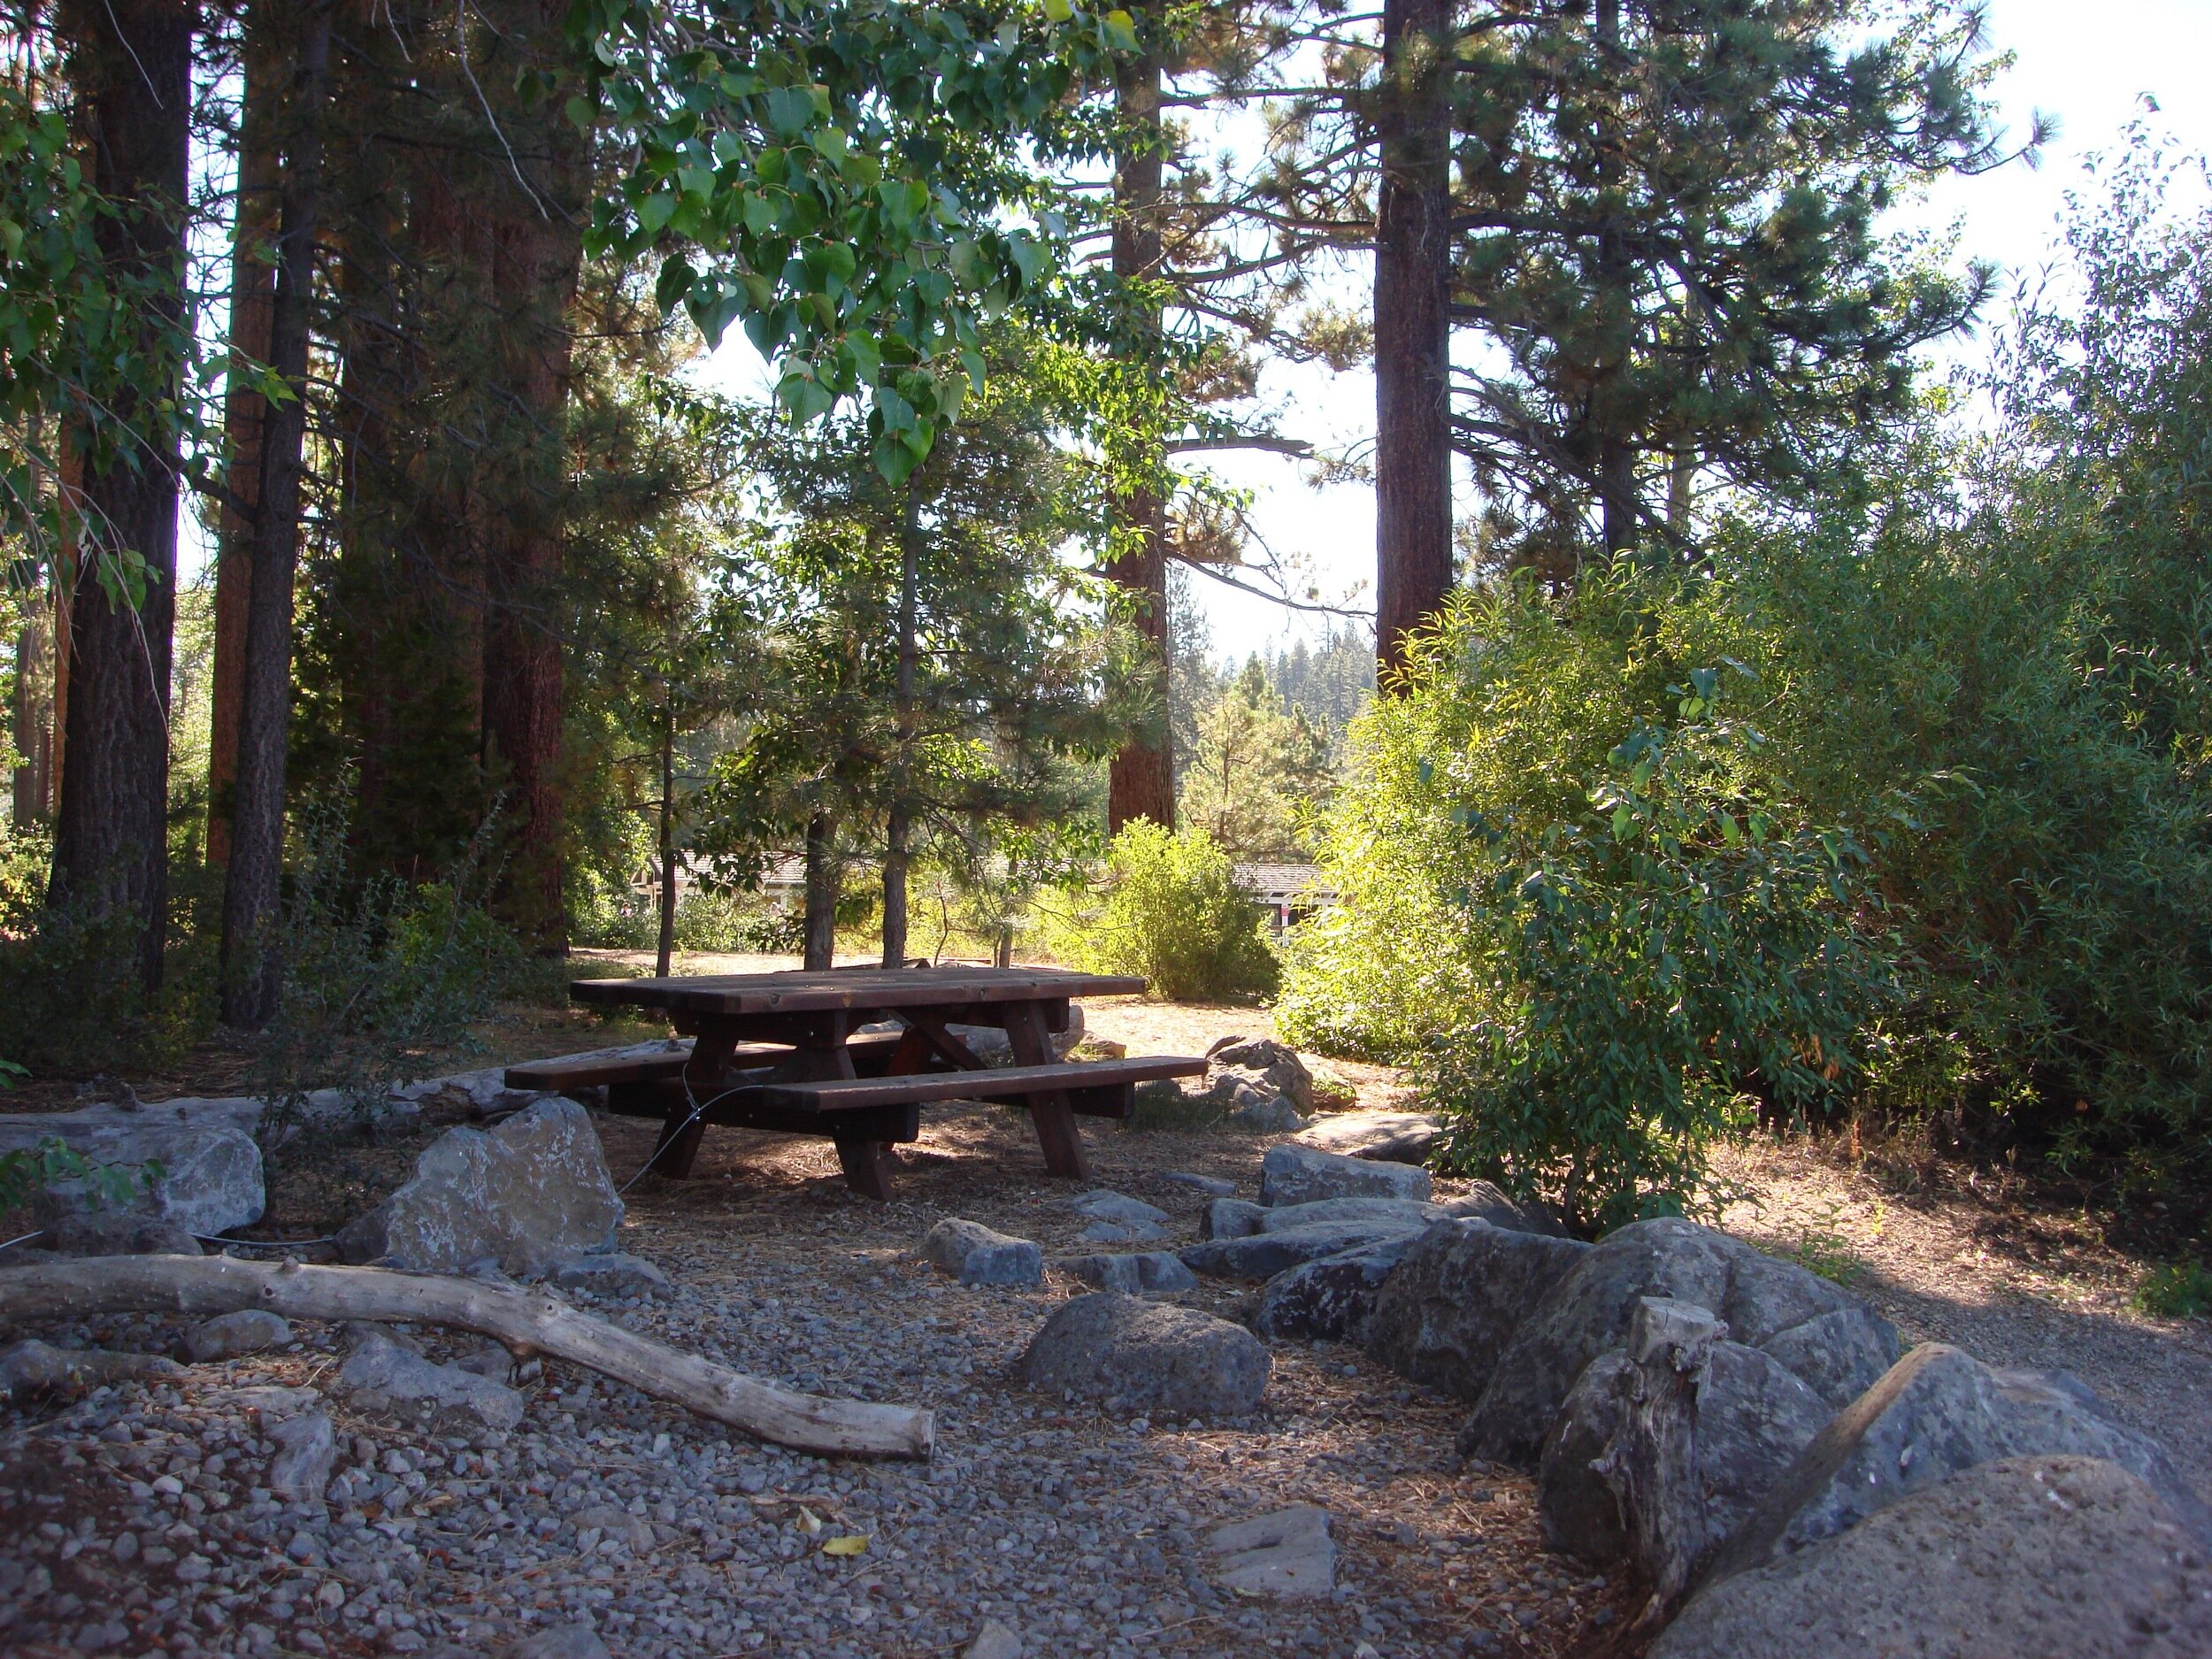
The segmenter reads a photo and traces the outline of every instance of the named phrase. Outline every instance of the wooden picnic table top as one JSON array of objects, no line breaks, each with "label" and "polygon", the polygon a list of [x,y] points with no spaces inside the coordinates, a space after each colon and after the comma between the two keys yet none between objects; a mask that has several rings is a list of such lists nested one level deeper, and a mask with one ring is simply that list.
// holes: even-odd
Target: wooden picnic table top
[{"label": "wooden picnic table top", "polygon": [[1072,997],[1142,995],[1147,987],[1143,978],[1035,967],[951,967],[780,971],[735,974],[578,980],[570,987],[574,1001],[598,1005],[633,1006],[694,1014],[723,1015],[918,1009],[1058,1001]]}]

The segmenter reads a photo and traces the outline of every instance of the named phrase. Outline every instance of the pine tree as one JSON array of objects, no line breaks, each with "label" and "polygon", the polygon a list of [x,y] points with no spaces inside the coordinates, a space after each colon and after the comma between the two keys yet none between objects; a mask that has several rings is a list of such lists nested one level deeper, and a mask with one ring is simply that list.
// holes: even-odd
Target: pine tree
[{"label": "pine tree", "polygon": [[1678,546],[1695,479],[1765,492],[1801,485],[1859,423],[1895,414],[1908,399],[1911,349],[1963,326],[1989,291],[1985,268],[1954,273],[1882,237],[1875,222],[1903,188],[1998,159],[1975,55],[1978,15],[1940,4],[1881,31],[1885,14],[1861,0],[1540,0],[1471,27],[1459,44],[1453,318],[1480,342],[1457,378],[1454,441],[1472,463],[1489,509],[1486,555],[1568,573],[1587,550]]}]

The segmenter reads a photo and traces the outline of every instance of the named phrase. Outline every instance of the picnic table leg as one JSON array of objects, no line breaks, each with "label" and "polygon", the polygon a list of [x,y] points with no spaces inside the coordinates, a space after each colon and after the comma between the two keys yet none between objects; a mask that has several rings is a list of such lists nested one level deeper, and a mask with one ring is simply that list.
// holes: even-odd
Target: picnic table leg
[{"label": "picnic table leg", "polygon": [[733,1039],[700,1034],[683,1073],[689,1098],[672,1098],[666,1110],[659,1138],[647,1167],[669,1179],[688,1179],[702,1143],[705,1126],[703,1116],[695,1112],[692,1101],[705,1102],[720,1086],[720,1080],[734,1049]]},{"label": "picnic table leg", "polygon": [[849,1189],[878,1202],[888,1202],[893,1194],[891,1182],[894,1166],[889,1143],[841,1133],[833,1133],[833,1141],[845,1181]]},{"label": "picnic table leg", "polygon": [[[1080,1133],[1065,1092],[1055,1090],[1026,1096],[1029,1111],[1048,1173],[1058,1178],[1087,1180],[1091,1176]],[[1034,1003],[1007,1004],[1003,1011],[1005,1029],[1018,1065],[1054,1064],[1058,1059],[1045,1023],[1043,1008]]]}]

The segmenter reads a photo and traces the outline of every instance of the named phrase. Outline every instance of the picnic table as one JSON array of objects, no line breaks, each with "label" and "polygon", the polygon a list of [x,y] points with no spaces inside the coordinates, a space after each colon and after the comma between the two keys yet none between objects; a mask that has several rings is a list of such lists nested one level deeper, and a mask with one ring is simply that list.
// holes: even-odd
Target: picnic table
[{"label": "picnic table", "polygon": [[[1060,1060],[1051,1039],[1068,1028],[1071,998],[1142,994],[1142,979],[1053,969],[925,965],[575,981],[570,990],[577,1002],[657,1010],[695,1043],[688,1054],[510,1067],[510,1087],[558,1089],[603,1085],[611,1109],[660,1117],[664,1126],[650,1166],[679,1178],[688,1174],[710,1124],[826,1136],[834,1142],[848,1186],[879,1201],[891,1196],[892,1145],[918,1139],[921,1106],[947,1100],[999,1100],[1027,1109],[1049,1174],[1080,1180],[1089,1174],[1076,1117],[1128,1118],[1137,1082],[1203,1072],[1203,1059],[1161,1056],[1080,1063]],[[955,1025],[1002,1028],[1016,1064],[990,1068],[950,1028]]]}]

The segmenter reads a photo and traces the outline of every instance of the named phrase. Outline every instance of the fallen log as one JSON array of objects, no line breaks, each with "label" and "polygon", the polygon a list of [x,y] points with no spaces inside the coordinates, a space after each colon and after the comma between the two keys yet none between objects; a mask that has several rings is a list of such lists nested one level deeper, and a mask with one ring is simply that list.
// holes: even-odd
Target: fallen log
[{"label": "fallen log", "polygon": [[816,1453],[928,1458],[933,1443],[933,1415],[926,1409],[830,1399],[782,1389],[590,1316],[548,1293],[375,1268],[255,1263],[222,1257],[133,1255],[0,1269],[0,1323],[73,1322],[93,1315],[130,1312],[212,1315],[259,1307],[289,1318],[418,1322],[461,1328],[492,1337],[518,1354],[540,1354],[578,1364],[779,1445]]}]

